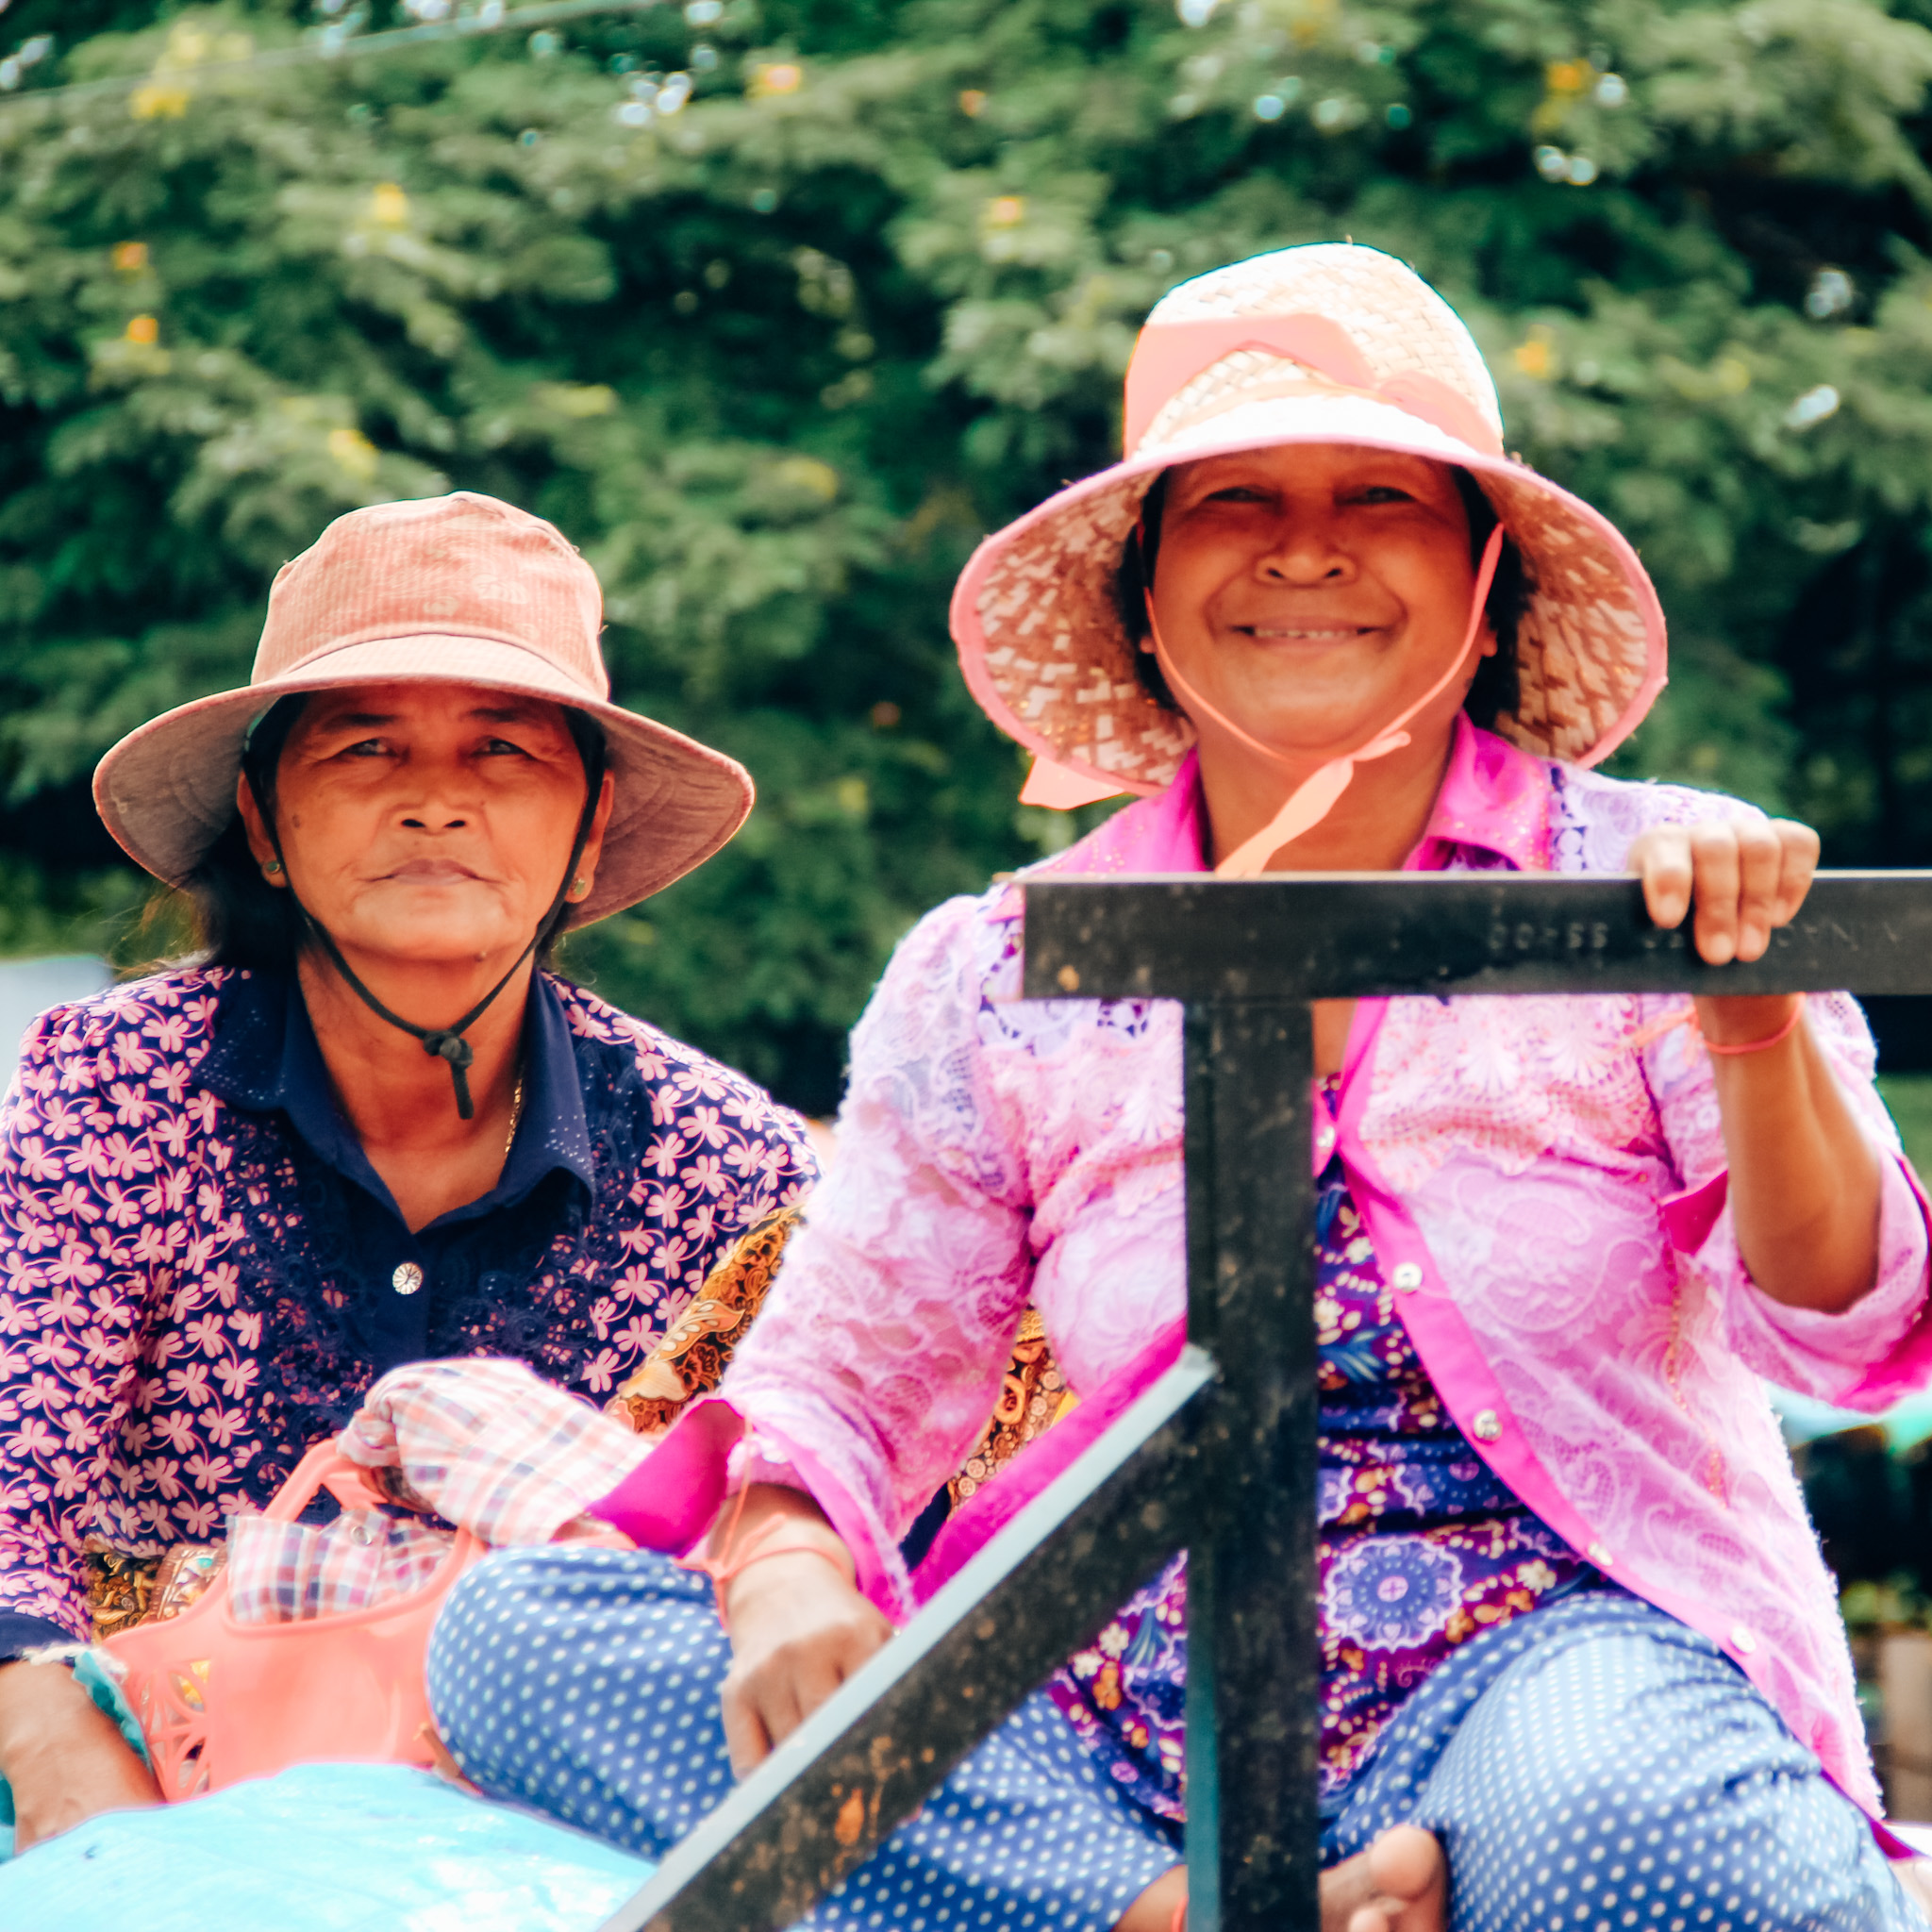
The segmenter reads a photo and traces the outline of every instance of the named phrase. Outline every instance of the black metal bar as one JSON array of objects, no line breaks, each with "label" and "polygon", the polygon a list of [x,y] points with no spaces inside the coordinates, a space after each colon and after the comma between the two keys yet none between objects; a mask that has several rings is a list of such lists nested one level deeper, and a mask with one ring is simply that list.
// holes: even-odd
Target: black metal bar
[{"label": "black metal bar", "polygon": [[951,1770],[1143,1584],[1218,1506],[1202,1436],[1214,1397],[1212,1363],[1193,1348],[980,1553],[871,1661],[672,1851],[646,1886],[605,1923],[605,1932],[780,1932],[866,1858]]},{"label": "black metal bar", "polygon": [[1705,966],[1683,927],[1665,933],[1650,924],[1635,879],[1530,874],[1338,874],[1229,882],[1205,878],[1044,880],[1026,883],[1026,997],[1174,998],[1193,1002],[1432,993],[1615,992],[1709,990],[1741,993],[1846,989],[1868,993],[1932,993],[1932,873],[1822,873],[1796,921],[1775,934],[1766,958],[1752,965]]},{"label": "black metal bar", "polygon": [[1232,1532],[1193,1537],[1189,1545],[1188,1834],[1189,1932],[1316,1932],[1319,1823],[1316,1808],[1316,1383],[1309,1118],[1312,1041],[1307,1007],[1276,1002],[1191,1007],[1185,1031],[1191,1338],[1213,1338],[1223,1383],[1210,1421]]}]

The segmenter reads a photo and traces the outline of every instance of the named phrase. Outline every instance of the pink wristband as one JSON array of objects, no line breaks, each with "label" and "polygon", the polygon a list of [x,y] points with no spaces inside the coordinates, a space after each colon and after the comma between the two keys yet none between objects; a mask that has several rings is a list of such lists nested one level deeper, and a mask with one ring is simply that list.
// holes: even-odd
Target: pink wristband
[{"label": "pink wristband", "polygon": [[1789,1019],[1774,1032],[1757,1041],[1735,1044],[1721,1044],[1711,1041],[1707,1035],[1704,1042],[1709,1054],[1721,1056],[1747,1055],[1767,1049],[1779,1043],[1791,1035],[1804,1014],[1807,995],[1801,993],[1796,996],[1797,1002]]}]

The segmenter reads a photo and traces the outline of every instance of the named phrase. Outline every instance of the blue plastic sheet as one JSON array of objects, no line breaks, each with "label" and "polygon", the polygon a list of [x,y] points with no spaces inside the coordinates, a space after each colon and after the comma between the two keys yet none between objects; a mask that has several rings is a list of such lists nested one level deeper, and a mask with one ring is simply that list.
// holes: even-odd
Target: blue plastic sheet
[{"label": "blue plastic sheet", "polygon": [[103,1815],[0,1866],[0,1932],[94,1932],[117,1924],[152,1932],[233,1932],[262,1926],[280,1932],[592,1932],[655,1868],[564,1827],[465,1795],[427,1773],[393,1765],[305,1765],[185,1804]]}]

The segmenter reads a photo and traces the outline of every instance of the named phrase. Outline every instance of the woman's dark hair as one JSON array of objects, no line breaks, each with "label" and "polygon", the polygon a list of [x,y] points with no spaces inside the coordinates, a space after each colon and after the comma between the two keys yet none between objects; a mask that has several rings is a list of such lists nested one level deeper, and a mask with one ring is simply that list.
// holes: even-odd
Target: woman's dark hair
[{"label": "woman's dark hair", "polygon": [[[269,885],[249,847],[240,812],[231,817],[185,885],[191,906],[198,963],[287,974],[292,972],[303,936],[301,919],[289,891]],[[279,699],[257,724],[244,747],[241,767],[265,814],[273,818],[278,760],[308,698],[304,693]],[[587,715],[566,706],[563,718],[584,766],[588,787],[586,812],[593,808],[608,757],[603,730]],[[537,949],[538,967],[548,967],[564,922],[558,917]]]},{"label": "woman's dark hair", "polygon": [[[1498,647],[1494,656],[1481,658],[1463,708],[1475,724],[1489,728],[1498,716],[1514,710],[1520,694],[1516,651],[1518,628],[1529,602],[1530,587],[1518,545],[1506,535],[1485,607]],[[1158,550],[1161,520],[1171,470],[1158,474],[1143,498],[1140,522],[1125,541],[1115,582],[1118,613],[1130,642],[1136,675],[1144,691],[1164,709],[1180,711],[1154,654],[1138,648],[1149,632],[1145,592],[1152,582]],[[1488,498],[1468,470],[1453,465],[1449,472],[1466,511],[1473,563],[1477,563],[1498,519]]]}]

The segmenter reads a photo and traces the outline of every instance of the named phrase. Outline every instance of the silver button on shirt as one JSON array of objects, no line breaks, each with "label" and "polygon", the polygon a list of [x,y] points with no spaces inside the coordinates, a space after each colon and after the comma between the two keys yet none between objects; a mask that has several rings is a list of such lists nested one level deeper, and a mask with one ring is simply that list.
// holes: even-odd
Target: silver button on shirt
[{"label": "silver button on shirt", "polygon": [[391,1277],[391,1284],[396,1292],[404,1296],[415,1294],[424,1285],[425,1276],[423,1269],[415,1262],[405,1262],[396,1266]]}]

